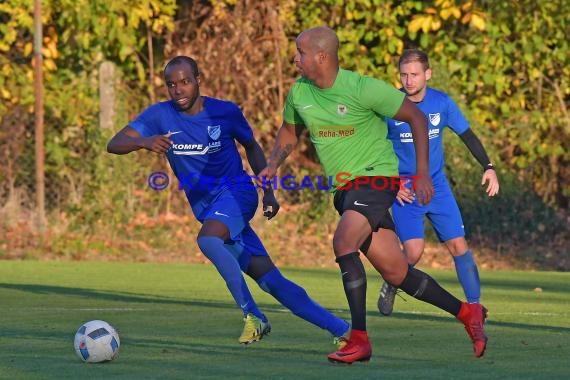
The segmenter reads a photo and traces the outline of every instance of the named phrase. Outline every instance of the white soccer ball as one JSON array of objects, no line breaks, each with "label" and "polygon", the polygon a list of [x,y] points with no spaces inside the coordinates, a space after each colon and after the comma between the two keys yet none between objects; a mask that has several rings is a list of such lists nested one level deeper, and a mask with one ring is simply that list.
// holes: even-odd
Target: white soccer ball
[{"label": "white soccer ball", "polygon": [[74,347],[78,356],[82,361],[90,363],[97,363],[106,361],[110,361],[116,358],[119,352],[120,342],[119,336],[115,328],[105,321],[99,320],[93,320],[83,324],[76,332],[74,342]]}]

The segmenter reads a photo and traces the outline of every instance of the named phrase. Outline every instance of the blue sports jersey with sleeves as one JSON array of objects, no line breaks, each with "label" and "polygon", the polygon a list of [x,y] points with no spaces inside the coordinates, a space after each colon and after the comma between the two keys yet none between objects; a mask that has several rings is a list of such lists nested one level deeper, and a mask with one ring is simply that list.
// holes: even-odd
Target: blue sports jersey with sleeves
[{"label": "blue sports jersey with sleeves", "polygon": [[[445,178],[444,167],[443,136],[443,130],[446,126],[459,135],[469,129],[469,124],[465,117],[451,97],[445,93],[429,87],[427,87],[424,99],[420,102],[416,104],[426,116],[428,120],[429,152],[430,174],[435,185],[438,180]],[[388,137],[392,142],[394,149],[399,161],[399,171],[401,176],[416,175],[416,157],[410,125],[408,123],[399,121],[392,119],[387,119],[388,129]]]},{"label": "blue sports jersey with sleeves", "polygon": [[[237,105],[231,102],[203,96],[204,106],[202,111],[195,115],[189,115],[178,110],[172,101],[159,102],[147,108],[136,118],[129,125],[145,137],[170,134],[173,144],[166,154],[171,167],[179,181],[180,188],[184,190],[196,217],[202,222],[205,216],[205,210],[225,191],[239,192],[239,190],[255,190],[250,178],[245,171],[235,141],[244,144],[253,139],[253,131]],[[253,191],[256,201],[258,194]]]}]

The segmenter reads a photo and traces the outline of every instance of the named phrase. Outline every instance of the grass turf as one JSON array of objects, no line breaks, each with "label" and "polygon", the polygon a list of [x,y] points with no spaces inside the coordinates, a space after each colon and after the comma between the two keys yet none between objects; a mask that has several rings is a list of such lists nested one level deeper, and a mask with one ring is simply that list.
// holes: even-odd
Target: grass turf
[{"label": "grass turf", "polygon": [[[484,303],[490,311],[487,333],[490,338],[486,355],[480,359],[473,358],[471,344],[461,324],[452,317],[432,306],[405,296],[406,302],[397,297],[394,315],[390,317],[379,316],[376,307],[376,298],[381,281],[375,272],[369,271],[368,312],[368,327],[373,346],[373,357],[369,363],[356,363],[350,366],[327,363],[326,355],[335,349],[329,334],[294,316],[250,281],[252,293],[272,323],[272,333],[261,342],[245,347],[236,342],[243,326],[240,313],[213,267],[208,265],[85,262],[0,261],[0,379],[219,379],[223,378],[242,379],[444,379],[567,379],[570,375],[567,361],[570,356],[570,273],[548,272],[481,272]],[[73,339],[76,329],[84,322],[93,319],[104,319],[118,328],[121,339],[121,353],[115,361],[102,364],[86,364],[79,361],[73,349]],[[284,274],[304,287],[314,299],[340,316],[350,318],[338,271],[329,269],[306,269],[286,268]],[[453,271],[428,271],[446,288],[458,296],[462,294]]]}]

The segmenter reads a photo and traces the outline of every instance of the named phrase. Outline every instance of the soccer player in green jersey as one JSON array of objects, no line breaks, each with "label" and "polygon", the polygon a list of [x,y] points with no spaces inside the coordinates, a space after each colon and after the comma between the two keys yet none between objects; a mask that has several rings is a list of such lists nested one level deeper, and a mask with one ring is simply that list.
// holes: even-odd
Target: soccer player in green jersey
[{"label": "soccer player in green jersey", "polygon": [[258,178],[274,178],[278,168],[294,148],[303,129],[308,129],[319,158],[327,175],[333,178],[334,205],[341,217],[333,238],[333,249],[339,266],[352,320],[352,330],[345,346],[328,355],[329,361],[344,363],[369,360],[372,352],[366,329],[366,292],[367,286],[365,270],[359,255],[361,250],[386,281],[416,298],[434,305],[457,317],[464,325],[472,341],[476,358],[483,355],[487,340],[483,325],[485,316],[481,305],[462,302],[444,289],[424,272],[409,266],[401,249],[389,211],[399,189],[392,179],[398,175],[398,162],[391,144],[387,139],[386,117],[408,122],[411,126],[416,154],[415,191],[420,202],[427,205],[434,193],[429,172],[427,122],[423,113],[401,92],[384,82],[339,68],[338,52],[339,42],[336,32],[326,27],[316,27],[302,32],[296,39],[297,53],[294,61],[302,77],[296,81],[289,92],[283,114],[283,123],[277,135],[272,154],[267,166],[258,174]]}]

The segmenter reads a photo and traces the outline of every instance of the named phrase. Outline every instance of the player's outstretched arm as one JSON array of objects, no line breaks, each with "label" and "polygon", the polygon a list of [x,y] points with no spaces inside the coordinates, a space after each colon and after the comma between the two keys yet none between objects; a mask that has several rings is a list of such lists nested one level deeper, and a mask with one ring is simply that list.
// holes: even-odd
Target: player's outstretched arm
[{"label": "player's outstretched arm", "polygon": [[394,119],[409,123],[411,128],[416,154],[416,176],[413,190],[417,193],[419,204],[428,204],[433,196],[434,191],[429,170],[429,145],[427,125],[427,120],[423,112],[408,99],[405,98],[398,112],[394,115]]},{"label": "player's outstretched arm", "polygon": [[484,147],[479,139],[471,129],[468,129],[459,136],[463,142],[483,168],[484,173],[482,177],[481,186],[487,184],[486,193],[490,196],[495,196],[499,191],[499,183],[497,175]]},{"label": "player's outstretched arm", "polygon": [[165,153],[169,149],[172,144],[172,140],[170,139],[170,135],[158,135],[147,137],[143,137],[133,128],[129,126],[126,126],[115,135],[107,144],[107,152],[120,155],[129,153],[141,149],[146,149],[161,154]]}]

